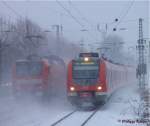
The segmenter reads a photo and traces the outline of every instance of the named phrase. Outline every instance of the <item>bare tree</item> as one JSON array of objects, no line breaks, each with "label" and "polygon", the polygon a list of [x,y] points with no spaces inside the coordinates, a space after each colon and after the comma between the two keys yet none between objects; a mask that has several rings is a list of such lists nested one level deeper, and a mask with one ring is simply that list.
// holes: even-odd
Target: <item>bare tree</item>
[{"label": "bare tree", "polygon": [[[57,38],[52,35],[54,34],[48,34],[43,31],[39,26],[30,20],[26,18],[24,19],[18,19],[14,24],[9,22],[8,21],[1,18],[0,21],[0,56],[1,54],[0,62],[1,60],[0,65],[2,69],[4,70],[0,69],[0,74],[3,74],[3,78],[6,77],[5,81],[6,79],[7,81],[9,77],[10,79],[12,63],[13,64],[17,59],[22,59],[26,58],[31,55],[34,55],[42,57],[52,55],[57,55],[63,59],[67,61],[75,57],[76,54],[80,52],[80,48],[70,43],[69,41],[62,37],[60,37],[60,43],[61,51],[59,50],[58,49],[56,44]],[[59,51],[59,55],[55,53]]]},{"label": "bare tree", "polygon": [[101,50],[101,54],[102,54],[107,58],[116,62],[120,62],[119,63],[123,62],[123,57],[122,59],[123,53],[123,45],[124,43],[122,38],[116,35],[110,35],[108,36],[103,38],[101,46],[102,47]]}]

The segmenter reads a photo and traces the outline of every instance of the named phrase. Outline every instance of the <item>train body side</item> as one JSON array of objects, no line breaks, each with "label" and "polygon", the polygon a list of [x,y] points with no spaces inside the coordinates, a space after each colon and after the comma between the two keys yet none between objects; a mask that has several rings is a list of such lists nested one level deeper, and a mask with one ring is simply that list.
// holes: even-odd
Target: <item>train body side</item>
[{"label": "train body side", "polygon": [[119,65],[111,63],[107,61],[104,61],[106,65],[106,79],[107,89],[108,95],[110,95],[118,89],[122,87],[128,86],[132,84],[135,79],[135,71],[134,67],[129,66],[125,65]]},{"label": "train body side", "polygon": [[110,63],[106,61],[104,61],[106,65],[106,82],[107,92],[108,96],[112,94],[116,90],[121,87],[127,84],[126,82],[127,78],[127,70],[125,66],[123,65],[118,65]]}]

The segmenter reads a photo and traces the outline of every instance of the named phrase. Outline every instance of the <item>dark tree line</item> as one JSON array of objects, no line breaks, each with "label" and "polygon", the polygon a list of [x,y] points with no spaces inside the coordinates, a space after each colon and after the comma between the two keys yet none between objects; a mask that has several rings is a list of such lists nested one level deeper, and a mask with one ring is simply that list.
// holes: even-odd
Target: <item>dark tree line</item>
[{"label": "dark tree line", "polygon": [[1,79],[6,80],[10,79],[11,77],[11,69],[14,62],[18,59],[22,59],[26,58],[31,55],[35,55],[41,57],[43,57],[51,55],[55,55],[60,57],[66,62],[70,59],[74,57],[80,52],[80,48],[76,45],[72,44],[60,35],[59,42],[58,42],[57,38],[51,32],[49,33],[45,32],[40,26],[28,19],[27,18],[23,19],[17,19],[15,23],[11,23],[11,22],[1,17],[0,20],[0,75]]}]

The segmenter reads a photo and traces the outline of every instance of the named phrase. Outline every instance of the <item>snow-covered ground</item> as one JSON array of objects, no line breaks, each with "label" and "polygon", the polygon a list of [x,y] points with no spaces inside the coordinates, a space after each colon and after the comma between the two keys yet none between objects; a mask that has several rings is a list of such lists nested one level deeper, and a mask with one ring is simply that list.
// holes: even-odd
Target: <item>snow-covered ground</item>
[{"label": "snow-covered ground", "polygon": [[136,115],[138,106],[139,104],[139,97],[135,86],[131,86],[129,87],[125,87],[117,91],[110,99],[106,105],[104,110],[100,110],[93,118],[88,124],[87,126],[92,126],[92,124],[97,124],[97,125],[102,123],[105,126],[139,126],[143,126],[136,122],[136,119],[138,119],[138,116]]},{"label": "snow-covered ground", "polygon": [[[67,100],[65,96],[55,98],[51,98],[49,102],[42,102],[39,100],[32,98],[23,100],[23,99],[18,101],[15,99],[10,95],[5,95],[7,96],[1,96],[0,99],[0,126],[49,126],[62,117],[75,109]],[[131,85],[130,87],[126,87],[122,88],[115,93],[113,95],[110,99],[106,105],[99,109],[99,110],[86,125],[89,126],[101,126],[99,125],[106,126],[145,126],[141,124],[136,122],[137,117],[136,114],[139,101],[138,93],[135,85]],[[80,126],[84,120],[93,112],[89,111],[90,112],[84,111],[80,111],[75,114],[69,117],[65,120],[61,122],[58,126]]]}]

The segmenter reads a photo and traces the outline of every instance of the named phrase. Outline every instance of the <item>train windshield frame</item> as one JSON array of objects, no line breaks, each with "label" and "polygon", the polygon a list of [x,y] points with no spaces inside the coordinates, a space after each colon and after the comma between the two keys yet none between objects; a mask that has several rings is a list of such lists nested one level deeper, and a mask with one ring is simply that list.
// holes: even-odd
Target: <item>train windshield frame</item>
[{"label": "train windshield frame", "polygon": [[73,68],[72,66],[73,74],[72,72],[73,80],[75,83],[76,84],[81,86],[85,86],[94,85],[97,83],[99,75],[99,70],[100,70],[99,66],[99,62],[95,61],[93,61],[89,63],[77,62],[73,63]]},{"label": "train windshield frame", "polygon": [[19,77],[25,77],[36,76],[40,76],[42,72],[42,62],[41,61],[35,62],[37,61],[33,61],[29,62],[28,61],[24,62],[16,62],[16,75]]}]

